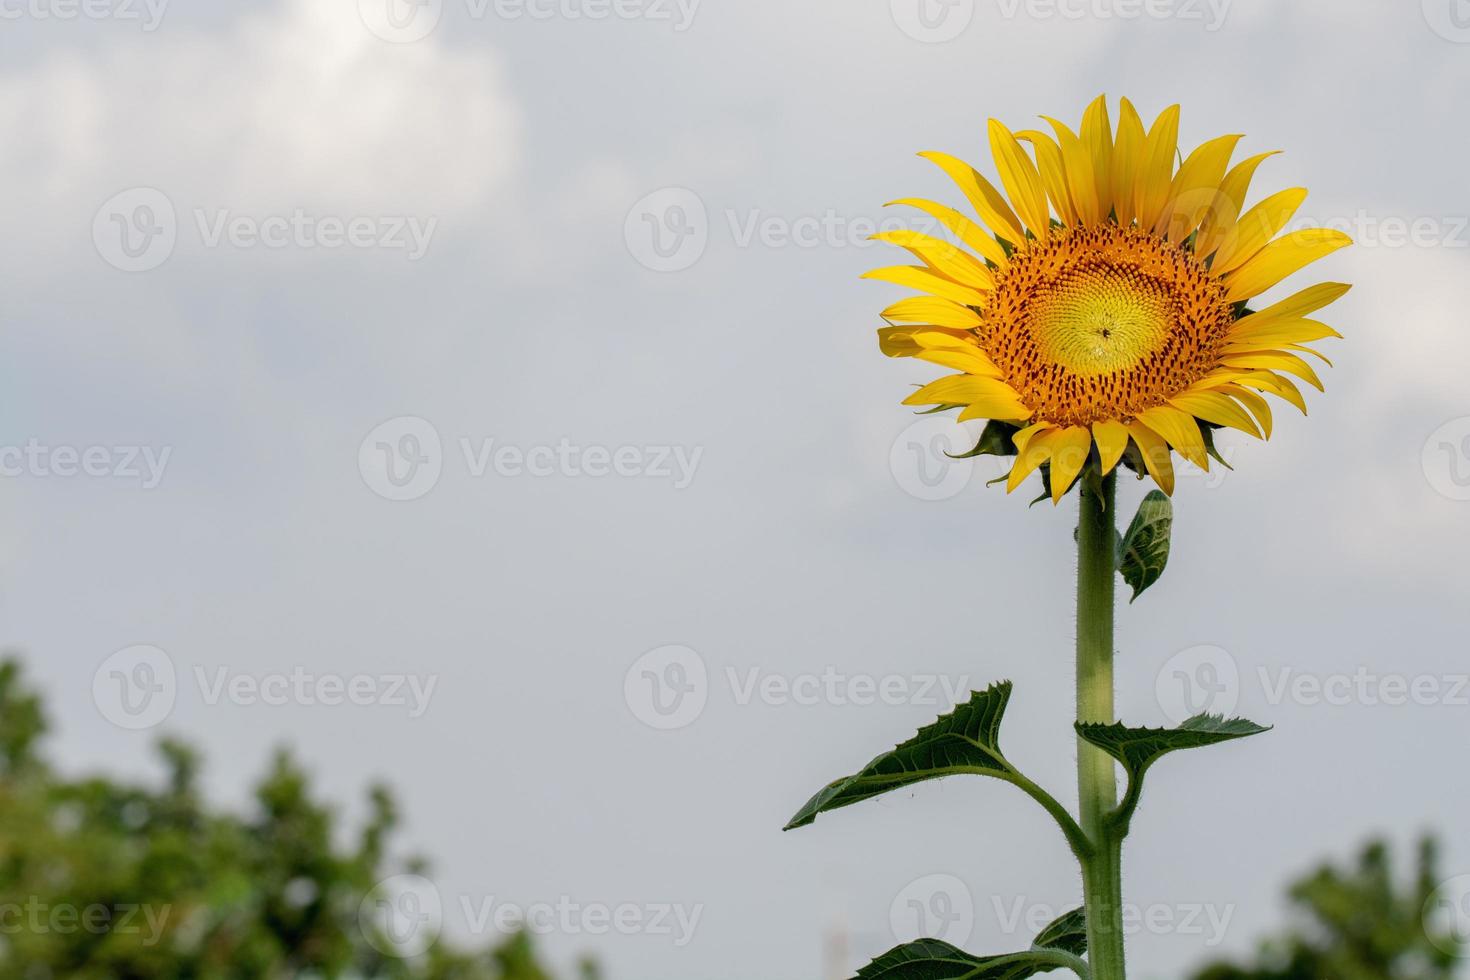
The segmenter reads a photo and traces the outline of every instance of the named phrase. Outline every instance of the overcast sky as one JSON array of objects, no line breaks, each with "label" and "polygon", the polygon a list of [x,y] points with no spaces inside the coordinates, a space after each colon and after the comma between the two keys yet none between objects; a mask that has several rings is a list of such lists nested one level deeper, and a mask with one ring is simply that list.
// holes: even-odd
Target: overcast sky
[{"label": "overcast sky", "polygon": [[[370,779],[387,778],[404,801],[403,847],[431,857],[448,937],[484,938],[486,907],[566,906],[543,941],[558,966],[593,952],[615,980],[813,978],[913,937],[918,903],[950,940],[985,953],[1029,944],[1032,918],[1076,905],[1081,890],[1063,841],[1019,792],[981,779],[951,780],[834,813],[790,835],[778,829],[807,796],[948,709],[950,691],[1016,681],[1003,744],[1029,775],[1072,802],[1073,496],[1055,511],[983,486],[989,471],[920,461],[950,431],[921,425],[897,401],[930,370],[880,357],[872,333],[895,290],[856,277],[893,257],[862,240],[896,197],[960,198],[915,152],[942,149],[982,164],[986,117],[1025,128],[1042,112],[1072,121],[1098,92],[1131,96],[1146,116],[1182,102],[1182,144],[1240,131],[1245,152],[1285,149],[1260,169],[1257,189],[1311,188],[1301,215],[1345,228],[1360,242],[1294,282],[1356,282],[1327,318],[1347,336],[1306,419],[1283,406],[1272,443],[1227,442],[1236,471],[1181,479],[1169,572],[1119,619],[1119,707],[1130,724],[1163,724],[1183,708],[1184,676],[1217,708],[1277,726],[1270,735],[1159,764],[1127,850],[1126,900],[1155,917],[1130,940],[1135,975],[1165,979],[1278,926],[1287,876],[1374,833],[1446,832],[1448,873],[1470,873],[1465,555],[1470,548],[1470,239],[1464,94],[1470,89],[1470,12],[1460,0],[1382,4],[1253,0],[617,0],[284,0],[268,2],[0,0],[0,465],[0,641],[23,653],[49,699],[61,765],[156,777],[151,745],[166,731],[203,744],[215,798],[242,806],[273,745],[290,743],[350,817]],[[597,924],[622,905],[625,936]]]}]

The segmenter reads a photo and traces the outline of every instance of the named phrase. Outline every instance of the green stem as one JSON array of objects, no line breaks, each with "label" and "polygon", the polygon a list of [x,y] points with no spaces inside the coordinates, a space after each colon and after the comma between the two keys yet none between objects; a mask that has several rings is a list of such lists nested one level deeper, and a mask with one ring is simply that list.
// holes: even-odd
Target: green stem
[{"label": "green stem", "polygon": [[[1100,491],[1081,480],[1081,511],[1078,528],[1077,684],[1077,721],[1113,723],[1114,719],[1114,604],[1116,532],[1115,528],[1116,478],[1115,472],[1102,479]],[[1112,757],[1078,738],[1078,775],[1082,828],[1092,843],[1093,851],[1083,862],[1083,882],[1089,946],[1088,955],[1094,980],[1124,980],[1124,938],[1122,928],[1121,859],[1122,833],[1109,818],[1117,803],[1116,769]]]}]

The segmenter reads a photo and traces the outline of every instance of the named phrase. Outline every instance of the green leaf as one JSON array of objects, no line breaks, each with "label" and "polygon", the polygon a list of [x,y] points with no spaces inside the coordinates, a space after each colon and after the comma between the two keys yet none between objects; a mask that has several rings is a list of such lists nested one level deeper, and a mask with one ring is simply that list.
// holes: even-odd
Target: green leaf
[{"label": "green leaf", "polygon": [[1078,967],[1086,946],[1085,920],[1081,908],[1068,913],[1043,929],[1029,950],[1018,953],[976,957],[940,940],[923,939],[894,948],[859,971],[856,980],[1008,980],[1020,980],[1057,969]]},{"label": "green leaf", "polygon": [[855,803],[926,780],[964,773],[996,776],[1011,781],[1020,775],[1003,756],[998,745],[998,730],[1012,690],[1011,682],[996,683],[985,691],[973,693],[969,701],[920,730],[915,736],[873,759],[859,773],[837,780],[822,789],[794,815],[784,829],[788,830],[810,825],[818,814]]},{"label": "green leaf", "polygon": [[991,420],[986,425],[974,449],[959,455],[945,454],[954,459],[974,458],[981,455],[1014,456],[1019,454],[1011,438],[1020,429],[1008,423]]},{"label": "green leaf", "polygon": [[1226,719],[1218,715],[1201,714],[1188,719],[1176,729],[1129,728],[1120,723],[1108,724],[1077,723],[1076,729],[1080,737],[1122,763],[1129,776],[1127,796],[1118,810],[1125,821],[1136,806],[1141,793],[1144,774],[1159,758],[1173,751],[1206,746],[1263,733],[1271,729],[1240,718]]},{"label": "green leaf", "polygon": [[914,415],[932,415],[966,407],[966,406],[958,404],[941,404],[927,409],[916,411]]},{"label": "green leaf", "polygon": [[1214,431],[1222,427],[1212,423],[1202,423],[1200,427],[1203,441],[1207,454],[1229,470],[1233,471],[1233,466],[1219,453],[1214,440]]},{"label": "green leaf", "polygon": [[1117,566],[1124,579],[1133,588],[1132,602],[1161,577],[1168,561],[1172,526],[1172,505],[1169,498],[1160,491],[1156,490],[1146,495],[1119,546]]}]

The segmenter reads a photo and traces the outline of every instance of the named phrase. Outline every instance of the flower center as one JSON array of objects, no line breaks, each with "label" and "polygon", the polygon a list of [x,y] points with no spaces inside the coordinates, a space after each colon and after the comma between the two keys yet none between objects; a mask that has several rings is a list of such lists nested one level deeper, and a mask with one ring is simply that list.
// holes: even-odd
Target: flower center
[{"label": "flower center", "polygon": [[1234,317],[1223,286],[1187,251],[1143,231],[1104,225],[1057,231],[1048,242],[1026,244],[999,275],[977,334],[982,346],[1040,420],[1069,425],[1108,419],[1129,419],[1177,394],[1218,365],[1218,350]]}]

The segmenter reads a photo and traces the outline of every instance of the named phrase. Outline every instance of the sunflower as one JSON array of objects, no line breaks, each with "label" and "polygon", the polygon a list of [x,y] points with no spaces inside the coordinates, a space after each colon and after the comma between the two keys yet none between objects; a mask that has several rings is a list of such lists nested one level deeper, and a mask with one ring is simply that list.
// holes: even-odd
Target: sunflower
[{"label": "sunflower", "polygon": [[987,126],[990,145],[1005,194],[972,167],[944,153],[921,153],[957,183],[982,223],[941,204],[916,198],[892,202],[921,210],[951,232],[960,244],[912,231],[886,231],[874,237],[909,250],[922,264],[883,268],[866,276],[921,292],[884,309],[879,347],[890,356],[914,357],[959,371],[921,387],[903,404],[961,410],[957,420],[987,419],[1001,439],[983,438],[977,450],[1016,456],[1006,483],[1009,492],[1040,467],[1057,502],[1091,459],[1103,476],[1121,464],[1152,477],[1164,492],[1173,494],[1173,452],[1207,471],[1220,426],[1268,439],[1273,425],[1266,393],[1307,411],[1297,381],[1323,387],[1304,354],[1324,359],[1308,344],[1341,334],[1308,316],[1348,290],[1340,283],[1319,283],[1254,312],[1246,301],[1352,240],[1338,230],[1312,229],[1280,234],[1306,197],[1304,188],[1280,191],[1245,209],[1246,191],[1266,152],[1230,164],[1240,135],[1210,139],[1176,164],[1179,106],[1166,108],[1147,130],[1128,99],[1121,100],[1116,131],[1103,96],[1085,110],[1079,132],[1047,116],[1052,135],[1033,129],[1014,133],[992,118]]}]

